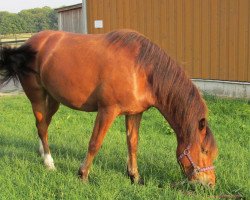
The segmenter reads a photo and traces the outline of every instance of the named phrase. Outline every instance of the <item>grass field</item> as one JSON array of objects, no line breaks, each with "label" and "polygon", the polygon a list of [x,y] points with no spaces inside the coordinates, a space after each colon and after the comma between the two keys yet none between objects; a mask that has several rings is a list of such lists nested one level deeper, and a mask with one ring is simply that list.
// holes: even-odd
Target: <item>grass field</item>
[{"label": "grass field", "polygon": [[219,147],[219,156],[215,163],[217,176],[217,185],[215,190],[205,190],[199,187],[192,189],[187,183],[177,187],[171,187],[175,183],[184,180],[175,157],[176,141],[175,135],[157,110],[151,109],[144,113],[140,133],[138,163],[140,172],[146,182],[145,186],[132,185],[126,175],[126,164],[127,150],[125,136],[124,117],[119,117],[115,122],[106,137],[103,145],[94,162],[90,176],[90,181],[87,185],[78,180],[76,173],[85,155],[96,113],[85,113],[68,109],[62,106],[54,118],[50,130],[50,142],[52,153],[57,169],[55,172],[47,171],[43,166],[42,160],[38,155],[38,141],[32,112],[28,101],[24,95],[5,97],[0,97],[0,199],[131,199],[209,199],[213,196],[226,195],[239,195],[247,199],[250,195],[250,168],[249,151],[250,143],[249,139],[250,131],[250,102],[245,100],[228,100],[211,97],[206,97],[210,111],[209,120]]}]

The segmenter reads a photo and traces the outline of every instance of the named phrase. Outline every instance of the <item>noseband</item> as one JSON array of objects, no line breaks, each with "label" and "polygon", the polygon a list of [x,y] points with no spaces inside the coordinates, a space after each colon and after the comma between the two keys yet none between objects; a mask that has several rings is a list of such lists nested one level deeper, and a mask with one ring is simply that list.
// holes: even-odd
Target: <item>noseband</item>
[{"label": "noseband", "polygon": [[[189,161],[191,164],[193,168],[193,173],[192,171],[191,176],[199,173],[202,172],[213,170],[214,170],[215,167],[214,166],[210,166],[201,168],[194,163],[190,153],[190,143],[185,150],[184,149],[183,153],[180,154],[178,158],[178,161],[182,167],[181,163],[180,162],[180,161],[182,158],[186,156]],[[185,172],[183,168],[183,166],[182,169],[185,175]]]}]

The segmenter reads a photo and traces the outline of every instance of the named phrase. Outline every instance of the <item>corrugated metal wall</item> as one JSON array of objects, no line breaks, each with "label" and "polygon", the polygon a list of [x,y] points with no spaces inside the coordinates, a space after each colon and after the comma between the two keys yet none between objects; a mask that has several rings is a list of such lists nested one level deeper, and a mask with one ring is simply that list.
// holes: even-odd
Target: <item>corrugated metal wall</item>
[{"label": "corrugated metal wall", "polygon": [[68,10],[63,12],[59,12],[58,14],[58,18],[59,30],[69,31],[71,32],[82,33],[83,31],[83,21],[82,8],[78,8],[76,9]]},{"label": "corrugated metal wall", "polygon": [[[104,33],[115,29],[124,28],[134,29],[146,35],[153,41],[161,46],[166,52],[179,61],[193,78],[213,79],[250,82],[250,0],[87,0],[88,30],[89,33]],[[94,20],[103,20],[103,28],[97,30],[94,26]]]}]

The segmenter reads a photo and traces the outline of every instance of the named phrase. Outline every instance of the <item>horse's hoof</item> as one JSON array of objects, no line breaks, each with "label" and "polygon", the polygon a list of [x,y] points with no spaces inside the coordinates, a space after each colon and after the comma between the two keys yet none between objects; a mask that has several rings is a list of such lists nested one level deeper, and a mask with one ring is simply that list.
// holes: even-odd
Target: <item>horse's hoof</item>
[{"label": "horse's hoof", "polygon": [[81,169],[79,169],[78,172],[78,174],[77,174],[80,180],[84,183],[88,183],[88,177],[84,176],[84,175]]},{"label": "horse's hoof", "polygon": [[56,168],[53,162],[52,163],[44,162],[44,164],[47,170],[51,171],[55,171],[56,169]]},{"label": "horse's hoof", "polygon": [[51,171],[55,171],[56,169],[55,165],[53,164],[55,163],[45,163],[47,162],[44,163],[47,170]]},{"label": "horse's hoof", "polygon": [[141,185],[145,185],[144,181],[145,180],[140,177],[138,181],[138,184]]},{"label": "horse's hoof", "polygon": [[45,154],[44,157],[44,164],[48,170],[55,170],[56,169],[54,163],[53,159],[50,154]]},{"label": "horse's hoof", "polygon": [[142,185],[140,186],[144,185],[144,179],[140,178],[142,177],[136,178],[133,176],[129,176],[131,181],[131,185],[132,184]]},{"label": "horse's hoof", "polygon": [[127,175],[130,179],[131,180],[131,184],[132,184],[144,185],[144,179],[142,179],[142,178],[137,176],[137,178],[135,175],[131,175],[129,174],[128,165],[127,167]]},{"label": "horse's hoof", "polygon": [[51,163],[44,162],[44,164],[47,170],[51,171],[55,171],[56,169],[56,168],[53,162]]}]

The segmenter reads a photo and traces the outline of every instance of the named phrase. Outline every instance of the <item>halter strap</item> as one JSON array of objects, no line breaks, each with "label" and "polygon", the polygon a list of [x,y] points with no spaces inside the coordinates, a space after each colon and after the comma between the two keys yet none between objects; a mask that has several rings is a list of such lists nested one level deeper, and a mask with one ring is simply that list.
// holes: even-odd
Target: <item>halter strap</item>
[{"label": "halter strap", "polygon": [[201,168],[193,162],[193,160],[190,153],[190,149],[191,145],[189,144],[185,150],[184,148],[184,150],[178,157],[178,159],[179,163],[181,159],[186,156],[189,161],[191,164],[193,168],[193,171],[191,175],[197,174],[198,173],[207,171],[212,170],[214,170],[215,167],[214,166],[210,166]]}]

